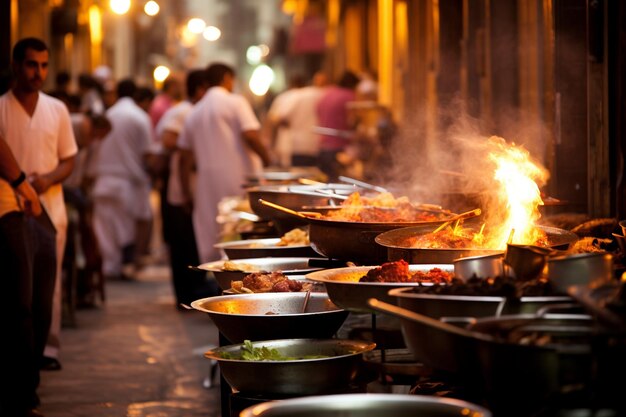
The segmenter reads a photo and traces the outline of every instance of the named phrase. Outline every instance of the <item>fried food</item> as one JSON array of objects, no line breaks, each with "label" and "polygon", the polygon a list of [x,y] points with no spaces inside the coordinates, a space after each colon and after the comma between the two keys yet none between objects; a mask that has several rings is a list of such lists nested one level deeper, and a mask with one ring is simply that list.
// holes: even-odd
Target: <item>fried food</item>
[{"label": "fried food", "polygon": [[447,283],[452,281],[452,274],[448,272],[444,271],[439,268],[433,268],[428,271],[419,271],[412,273],[409,269],[409,264],[403,260],[385,263],[379,267],[369,270],[367,274],[360,279],[359,282],[388,282],[411,283],[420,283],[424,282],[433,283]]},{"label": "fried food", "polygon": [[312,283],[303,283],[299,281],[290,279],[280,271],[270,272],[261,271],[249,274],[240,281],[232,281],[231,288],[235,293],[253,293],[276,292],[292,292],[307,291],[311,289]]},{"label": "fried food", "polygon": [[280,239],[276,246],[305,246],[310,244],[308,232],[300,228],[296,228],[284,234]]},{"label": "fried food", "polygon": [[241,262],[234,262],[229,260],[225,260],[223,264],[221,269],[224,271],[228,271],[253,272],[260,271],[261,268],[257,266]]}]

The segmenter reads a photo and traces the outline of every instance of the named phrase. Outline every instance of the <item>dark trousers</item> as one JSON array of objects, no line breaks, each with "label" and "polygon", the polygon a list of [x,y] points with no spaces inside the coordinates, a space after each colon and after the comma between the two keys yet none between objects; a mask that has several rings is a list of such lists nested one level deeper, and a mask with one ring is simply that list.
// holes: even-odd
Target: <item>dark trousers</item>
[{"label": "dark trousers", "polygon": [[336,157],[340,150],[322,150],[319,154],[319,167],[322,172],[328,176],[328,182],[336,182],[339,175],[341,175],[341,165]]},{"label": "dark trousers", "polygon": [[198,299],[215,295],[217,295],[219,291],[216,284],[208,280],[204,272],[195,271],[188,268],[190,266],[197,266],[199,261],[191,214],[185,211],[182,207],[170,205],[168,209],[168,220],[171,232],[169,236],[170,264],[172,272],[173,284],[177,303],[183,303],[188,304]]},{"label": "dark trousers", "polygon": [[0,347],[0,416],[20,416],[25,410],[38,405],[36,390],[39,384],[39,367],[49,330],[50,325],[56,266],[55,231],[50,221],[39,218],[26,217],[23,213],[13,212],[0,217],[0,327],[4,335]]}]

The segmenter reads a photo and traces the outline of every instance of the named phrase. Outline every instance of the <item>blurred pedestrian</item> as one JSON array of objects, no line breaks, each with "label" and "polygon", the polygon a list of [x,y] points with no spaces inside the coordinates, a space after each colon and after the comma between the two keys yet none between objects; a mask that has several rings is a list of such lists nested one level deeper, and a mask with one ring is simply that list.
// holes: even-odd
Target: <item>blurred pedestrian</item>
[{"label": "blurred pedestrian", "polygon": [[79,75],[78,82],[79,90],[79,94],[81,98],[81,106],[80,110],[85,113],[89,112],[93,114],[103,114],[105,110],[101,95],[102,95],[101,86],[96,80],[95,78],[88,74],[84,73]]},{"label": "blurred pedestrian", "polygon": [[107,279],[116,279],[129,278],[122,273],[124,247],[132,246],[136,237],[136,225],[138,221],[149,222],[152,216],[149,198],[151,187],[149,175],[145,169],[144,158],[152,142],[152,129],[149,117],[132,99],[136,91],[136,85],[131,79],[119,81],[117,92],[119,100],[105,113],[111,124],[112,129],[102,142],[98,151],[97,166],[97,178],[93,189],[94,207],[94,228],[102,256],[103,266],[103,273]]},{"label": "blurred pedestrian", "polygon": [[42,364],[44,369],[60,369],[61,365],[58,359],[60,344],[61,314],[61,269],[66,239],[67,217],[61,183],[72,171],[77,148],[67,107],[60,101],[40,92],[47,75],[49,55],[48,46],[38,38],[26,38],[17,42],[13,50],[12,65],[15,76],[14,87],[0,98],[0,135],[4,137],[12,151],[19,165],[26,173],[30,182],[39,195],[56,232],[56,268],[51,326]]},{"label": "blurred pedestrian", "polygon": [[156,96],[149,109],[149,113],[153,126],[157,125],[160,119],[167,110],[181,100],[183,93],[183,88],[180,81],[172,75],[163,82],[163,86],[161,92]]},{"label": "blurred pedestrian", "polygon": [[314,128],[318,125],[317,106],[325,90],[327,79],[324,73],[319,72],[314,75],[311,85],[298,89],[286,105],[281,116],[280,123],[289,129],[289,166],[317,166],[319,163],[318,155],[320,150],[319,145],[319,135],[314,132]]},{"label": "blurred pedestrian", "polygon": [[[247,175],[261,171],[263,165],[269,165],[269,155],[260,138],[260,124],[254,113],[250,104],[244,97],[233,93],[235,78],[234,70],[225,64],[217,63],[209,66],[207,70],[209,89],[202,99],[194,107],[186,121],[177,145],[181,150],[181,183],[183,195],[188,205],[193,201],[193,220],[200,261],[204,262],[219,259],[220,255],[214,245],[219,240],[219,227],[216,219],[218,212],[218,203],[225,197],[242,195],[242,187]],[[195,200],[192,200],[190,177],[194,164],[197,172],[195,191]]]},{"label": "blurred pedestrian", "polygon": [[299,91],[305,84],[305,79],[298,74],[291,77],[287,89],[276,96],[272,102],[267,114],[265,126],[264,127],[270,139],[271,147],[278,165],[282,167],[291,167],[292,142],[291,140],[292,136],[291,132],[292,126],[285,123],[284,116],[285,112],[291,107],[294,99]]},{"label": "blurred pedestrian", "polygon": [[170,155],[166,190],[162,212],[164,236],[169,248],[172,279],[177,307],[181,310],[180,303],[189,304],[194,300],[212,295],[217,295],[217,289],[210,286],[205,273],[192,270],[187,266],[199,264],[197,246],[193,228],[192,216],[185,208],[187,202],[182,192],[180,182],[180,153],[176,148],[177,143],[185,122],[193,107],[204,95],[208,88],[207,74],[205,69],[191,71],[187,76],[186,83],[187,99],[171,107],[163,116],[159,122],[156,129],[158,140],[165,152]]},{"label": "blurred pedestrian", "polygon": [[326,90],[318,103],[317,112],[319,120],[319,126],[324,129],[320,137],[320,167],[323,172],[328,175],[330,181],[335,181],[340,174],[341,166],[337,158],[337,154],[345,149],[349,142],[353,134],[351,121],[349,120],[347,104],[355,100],[356,96],[355,89],[359,82],[359,78],[353,72],[345,71],[336,85],[330,86]]}]

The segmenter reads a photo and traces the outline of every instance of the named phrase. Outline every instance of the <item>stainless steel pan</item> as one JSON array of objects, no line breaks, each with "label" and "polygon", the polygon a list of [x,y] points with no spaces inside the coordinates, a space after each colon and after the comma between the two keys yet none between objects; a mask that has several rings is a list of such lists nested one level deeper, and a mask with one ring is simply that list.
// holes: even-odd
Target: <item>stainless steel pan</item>
[{"label": "stainless steel pan", "polygon": [[[387,260],[392,261],[403,259],[412,264],[427,263],[451,263],[456,259],[471,256],[485,255],[502,253],[503,251],[497,250],[473,248],[440,249],[418,248],[413,248],[407,245],[407,241],[412,237],[432,232],[435,228],[431,225],[421,225],[388,231],[375,238],[376,243],[385,248],[387,252]],[[541,226],[537,226],[547,233],[550,243],[550,247],[556,249],[567,249],[569,245],[577,241],[578,237],[574,234],[566,230],[551,227]]]},{"label": "stainless steel pan", "polygon": [[[356,378],[362,362],[362,354],[373,349],[376,344],[351,340],[329,339],[284,339],[252,342],[255,348],[265,347],[276,350],[283,356],[298,358],[309,356],[325,356],[320,358],[277,361],[253,361],[240,359],[241,344],[220,347],[207,352],[204,356],[218,361],[222,374],[231,387],[243,393],[270,396],[284,395],[297,396],[340,392],[347,389]],[[221,356],[226,352],[233,359],[226,359]]]}]

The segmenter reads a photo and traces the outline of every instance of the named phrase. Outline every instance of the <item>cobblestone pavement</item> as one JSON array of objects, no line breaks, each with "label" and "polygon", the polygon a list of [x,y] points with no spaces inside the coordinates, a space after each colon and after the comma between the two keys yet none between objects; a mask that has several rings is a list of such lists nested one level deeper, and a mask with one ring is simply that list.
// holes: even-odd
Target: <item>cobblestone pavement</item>
[{"label": "cobblestone pavement", "polygon": [[209,372],[210,362],[201,354],[219,341],[217,330],[207,315],[194,311],[176,311],[167,267],[152,266],[143,271],[137,280],[106,283],[107,301],[99,307],[76,311],[76,327],[63,329],[60,360],[63,368],[59,371],[43,371],[39,393],[42,404],[40,410],[46,417],[184,417],[220,417],[219,377],[212,388],[204,388],[203,383]]}]

